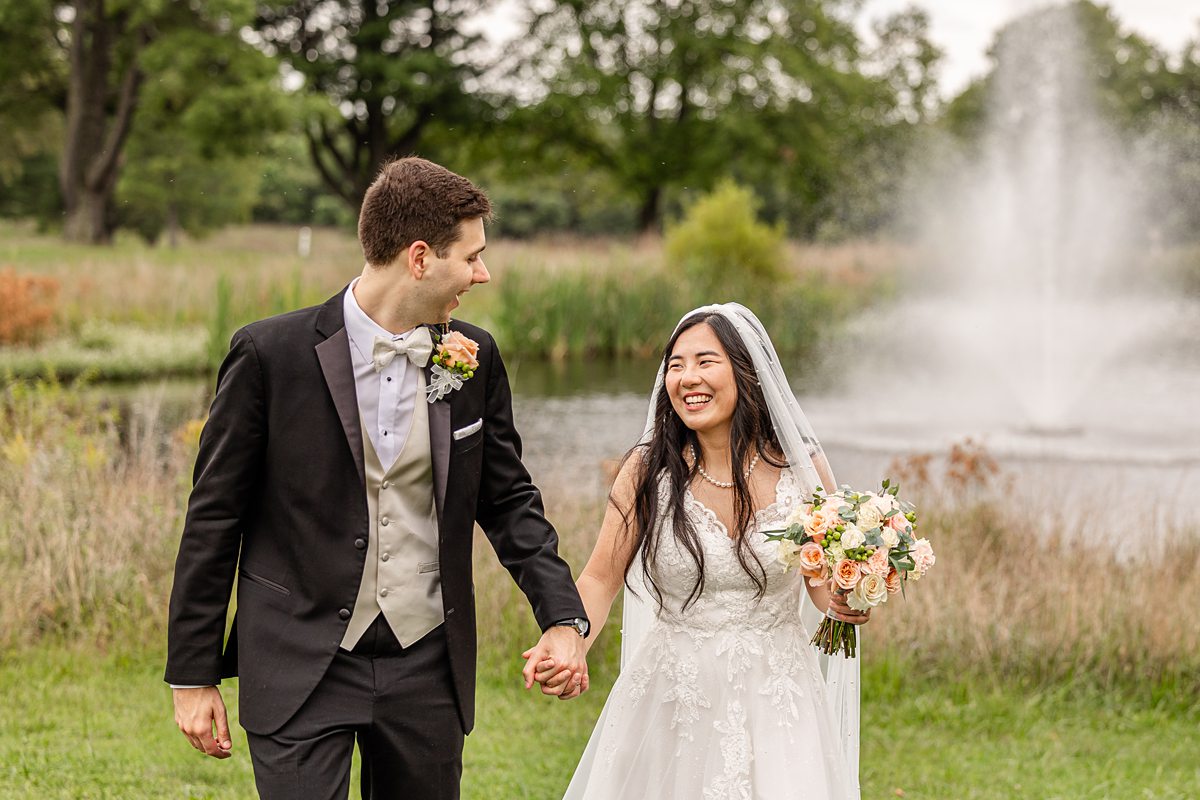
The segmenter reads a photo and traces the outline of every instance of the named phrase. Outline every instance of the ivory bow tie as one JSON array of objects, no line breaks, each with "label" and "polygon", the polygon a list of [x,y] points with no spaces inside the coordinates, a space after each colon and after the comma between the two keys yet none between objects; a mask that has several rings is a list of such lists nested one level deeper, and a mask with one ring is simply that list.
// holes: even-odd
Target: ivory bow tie
[{"label": "ivory bow tie", "polygon": [[429,329],[423,326],[417,328],[403,340],[397,341],[375,336],[372,355],[374,366],[377,372],[381,371],[389,365],[397,355],[405,355],[411,363],[419,367],[424,367],[428,362],[433,350],[433,345]]}]

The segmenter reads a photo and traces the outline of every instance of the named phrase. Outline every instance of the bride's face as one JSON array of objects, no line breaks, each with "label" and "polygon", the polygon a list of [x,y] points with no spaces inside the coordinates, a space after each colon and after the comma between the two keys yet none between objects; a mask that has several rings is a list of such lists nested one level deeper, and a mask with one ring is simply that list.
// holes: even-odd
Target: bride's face
[{"label": "bride's face", "polygon": [[679,336],[666,365],[665,386],[675,411],[688,427],[698,432],[713,431],[730,424],[738,398],[738,394],[733,369],[728,356],[715,333],[706,323],[700,323],[687,330]]}]

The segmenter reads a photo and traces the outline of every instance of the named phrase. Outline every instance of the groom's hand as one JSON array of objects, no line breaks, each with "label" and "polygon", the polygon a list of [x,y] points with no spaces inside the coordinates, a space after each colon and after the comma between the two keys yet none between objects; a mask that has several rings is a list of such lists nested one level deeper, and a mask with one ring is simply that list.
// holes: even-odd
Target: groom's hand
[{"label": "groom's hand", "polygon": [[230,758],[232,746],[225,706],[219,691],[215,686],[191,688],[180,688],[172,690],[176,724],[194,748],[210,756],[221,759]]},{"label": "groom's hand", "polygon": [[522,654],[526,661],[523,673],[526,689],[531,688],[535,682],[540,683],[542,694],[558,696],[564,699],[575,696],[585,690],[587,672],[585,640],[572,628],[567,626],[553,626],[544,633],[536,646]]}]

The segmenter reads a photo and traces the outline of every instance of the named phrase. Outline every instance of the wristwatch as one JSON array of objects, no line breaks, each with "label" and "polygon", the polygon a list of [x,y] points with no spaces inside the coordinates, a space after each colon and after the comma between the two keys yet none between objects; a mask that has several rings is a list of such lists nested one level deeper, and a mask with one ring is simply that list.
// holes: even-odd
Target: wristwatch
[{"label": "wristwatch", "polygon": [[568,626],[573,628],[581,638],[586,638],[590,629],[590,625],[587,619],[577,617],[560,621],[555,623],[555,627],[562,626]]}]

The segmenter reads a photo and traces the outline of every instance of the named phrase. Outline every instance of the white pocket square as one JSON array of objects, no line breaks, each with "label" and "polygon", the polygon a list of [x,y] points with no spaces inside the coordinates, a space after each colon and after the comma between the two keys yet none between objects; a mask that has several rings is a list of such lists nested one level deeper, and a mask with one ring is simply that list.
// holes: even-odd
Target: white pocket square
[{"label": "white pocket square", "polygon": [[452,438],[457,441],[467,437],[482,429],[482,417],[473,423],[467,426],[457,430],[452,433]]}]

